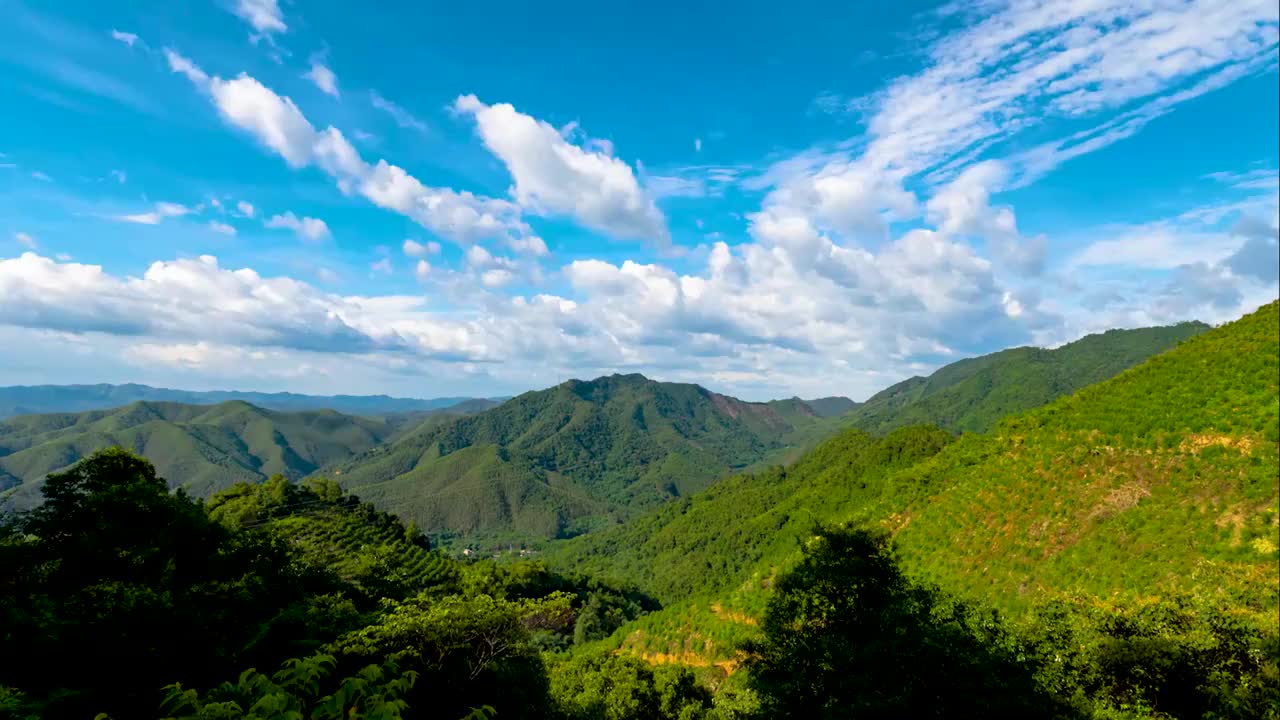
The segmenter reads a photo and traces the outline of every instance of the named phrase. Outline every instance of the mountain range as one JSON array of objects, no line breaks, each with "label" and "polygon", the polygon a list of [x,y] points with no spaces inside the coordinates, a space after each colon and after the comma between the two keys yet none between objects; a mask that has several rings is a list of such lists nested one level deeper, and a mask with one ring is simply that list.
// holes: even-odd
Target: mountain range
[{"label": "mountain range", "polygon": [[847,425],[879,434],[908,425],[932,424],[952,432],[982,432],[992,429],[1001,417],[1040,406],[1113,375],[1210,328],[1202,322],[1188,322],[1174,325],[1093,334],[1054,349],[1018,347],[949,364],[927,377],[914,377],[893,385],[846,411]]},{"label": "mountain range", "polygon": [[[211,406],[138,402],[116,410],[25,416],[0,423],[0,466],[28,474],[9,492],[29,505],[44,475],[23,465],[64,468],[97,446],[120,443],[164,463],[170,484],[210,498],[200,504],[168,493],[148,462],[110,449],[49,480],[51,503],[0,522],[0,549],[14,578],[0,584],[10,621],[0,701],[20,717],[77,717],[111,704],[121,717],[144,714],[157,703],[149,689],[180,680],[182,702],[223,711],[226,698],[286,700],[294,683],[394,688],[412,708],[448,706],[447,718],[487,704],[513,717],[724,720],[786,716],[777,710],[816,698],[840,718],[855,699],[841,683],[873,673],[903,711],[870,714],[910,718],[947,705],[957,717],[1165,718],[1278,716],[1280,571],[1280,302],[1229,324],[1104,333],[1052,351],[1018,349],[952,365],[860,404],[838,398],[748,403],[698,387],[627,375],[570,381],[473,414],[348,416],[330,410],[287,413],[235,402]],[[141,687],[102,678],[101,669],[125,652]],[[375,664],[395,660],[428,679],[419,692]],[[990,699],[1012,694],[1019,713],[993,711]],[[522,552],[479,557],[519,539]],[[324,679],[334,662],[354,680]],[[281,666],[272,677],[239,669]],[[993,683],[976,701],[973,682]]]},{"label": "mountain range", "polygon": [[[501,402],[473,398],[452,406],[363,417],[329,409],[285,412],[236,400],[212,406],[144,401],[109,410],[22,416],[0,422],[0,486],[5,507],[24,508],[38,500],[40,479],[107,445],[120,445],[151,458],[162,475],[201,497],[241,480],[260,481],[278,472],[293,480],[313,474],[330,475],[361,498],[413,522],[436,537],[486,545],[570,537],[620,523],[674,499],[692,495],[734,472],[789,464],[840,427],[862,427],[876,434],[911,423],[931,423],[950,430],[985,430],[999,414],[1034,408],[1084,385],[1115,374],[1206,329],[1201,323],[1107,332],[1052,350],[1019,348],[948,365],[927,378],[913,378],[893,386],[860,404],[843,397],[746,402],[693,385],[657,382],[636,374],[570,381]],[[146,386],[50,386],[43,389],[49,402],[151,392]],[[335,398],[278,394],[266,399],[287,404],[321,403]],[[337,396],[373,409],[378,399]],[[434,402],[391,399],[386,408]]]},{"label": "mountain range", "polygon": [[752,636],[775,577],[798,560],[802,544],[816,525],[876,526],[891,534],[905,569],[914,576],[1016,616],[1049,599],[1083,597],[1085,603],[1143,603],[1193,597],[1275,630],[1280,568],[1277,562],[1280,486],[1280,306],[1273,303],[1238,321],[1198,336],[1121,374],[1036,409],[1005,418],[990,432],[959,437],[930,427],[905,427],[880,437],[852,428],[827,439],[791,467],[740,475],[620,526],[554,545],[546,556],[553,566],[638,583],[668,606],[615,634],[615,648],[650,658],[678,658],[695,665],[732,669],[738,642]]},{"label": "mountain range", "polygon": [[657,382],[635,374],[607,376],[590,381],[572,380],[547,390],[524,393],[489,411],[447,423],[415,428],[389,443],[371,449],[325,470],[347,489],[434,532],[442,530],[468,535],[514,531],[518,536],[550,538],[576,534],[704,488],[727,473],[769,460],[808,441],[812,433],[830,424],[802,401],[749,403],[692,385]]},{"label": "mountain range", "polygon": [[140,401],[116,409],[20,416],[0,422],[0,508],[25,509],[38,501],[42,479],[49,473],[59,471],[100,449],[117,445],[146,456],[171,483],[200,498],[240,481],[259,482],[277,473],[295,481],[331,464],[389,440],[407,428],[421,428],[495,406],[496,401],[473,399],[443,408],[367,417],[322,410],[287,412],[267,409],[238,400],[209,405]]},{"label": "mountain range", "polygon": [[506,398],[445,397],[428,399],[401,398],[382,395],[365,396],[349,395],[319,396],[284,392],[272,393],[234,391],[193,391],[162,388],[132,384],[52,385],[0,387],[0,419],[17,415],[51,413],[72,413],[121,407],[136,402],[164,402],[206,405],[235,401],[245,402],[267,409],[286,411],[328,410],[357,415],[380,415],[438,410],[468,402],[483,406],[496,404]]}]

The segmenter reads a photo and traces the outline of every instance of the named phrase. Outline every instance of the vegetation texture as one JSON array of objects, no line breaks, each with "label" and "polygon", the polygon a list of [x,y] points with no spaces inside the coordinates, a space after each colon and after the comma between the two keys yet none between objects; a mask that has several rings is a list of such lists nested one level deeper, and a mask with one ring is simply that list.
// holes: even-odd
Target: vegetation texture
[{"label": "vegetation texture", "polygon": [[0,423],[0,489],[8,489],[5,504],[22,509],[39,502],[41,482],[48,473],[64,470],[102,447],[121,446],[146,457],[158,468],[161,475],[180,483],[191,494],[202,497],[240,481],[260,481],[277,473],[296,480],[315,472],[318,468],[366,450],[393,436],[401,424],[389,419],[348,416],[327,410],[291,413],[271,411],[238,401],[213,406],[142,402],[115,409],[69,414],[19,416]]},{"label": "vegetation texture", "polygon": [[1082,388],[1107,379],[1210,328],[1203,323],[1191,322],[1172,326],[1113,331],[1092,335],[1052,350],[1025,346],[964,360],[943,367],[928,377],[914,377],[888,388],[846,412],[847,424],[878,434],[909,425],[931,424],[953,432],[988,432],[1002,417],[1036,408]]},{"label": "vegetation texture", "polygon": [[[819,522],[874,528],[891,534],[907,576],[923,587],[941,587],[952,596],[1004,612],[1015,625],[1052,617],[1054,629],[1025,632],[1057,637],[1059,658],[1068,647],[1083,667],[1070,692],[1094,698],[1093,710],[1158,714],[1176,702],[1155,697],[1188,685],[1174,678],[1194,662],[1201,701],[1217,691],[1209,674],[1240,665],[1254,684],[1274,670],[1280,535],[1280,446],[1280,316],[1274,303],[1234,323],[1197,336],[1129,371],[1032,412],[1006,419],[990,434],[968,434],[957,440],[932,428],[903,428],[878,439],[859,430],[849,430],[821,444],[790,468],[733,477],[700,494],[613,529],[560,544],[546,555],[553,566],[571,566],[607,577],[627,577],[652,590],[667,606],[628,625],[610,640],[610,647],[658,662],[674,659],[705,668],[731,688],[743,659],[741,643],[758,637],[778,579],[802,559],[801,549]],[[1097,663],[1125,664],[1169,684],[1139,692],[1120,680],[1085,681]],[[1144,644],[1147,650],[1120,649],[1120,641]],[[1162,647],[1163,661],[1142,654]],[[1164,670],[1131,666],[1159,662]]]},{"label": "vegetation texture", "polygon": [[449,532],[478,537],[553,538],[571,536],[630,517],[639,511],[697,492],[728,473],[768,459],[808,441],[812,433],[829,425],[804,403],[748,403],[691,385],[655,382],[638,375],[617,375],[588,382],[570,381],[551,389],[523,394],[490,411],[443,424],[421,428],[333,467],[330,473],[348,489],[434,533]]}]

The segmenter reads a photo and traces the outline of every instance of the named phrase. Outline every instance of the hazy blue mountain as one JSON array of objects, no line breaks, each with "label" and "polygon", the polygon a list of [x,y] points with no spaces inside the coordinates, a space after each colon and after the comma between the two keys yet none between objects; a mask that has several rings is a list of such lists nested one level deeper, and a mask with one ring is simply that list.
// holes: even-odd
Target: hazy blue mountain
[{"label": "hazy blue mountain", "polygon": [[365,415],[379,415],[437,410],[464,403],[473,403],[464,410],[472,412],[489,408],[507,398],[444,397],[424,399],[392,397],[384,395],[363,396],[351,395],[317,396],[284,392],[274,393],[235,391],[191,391],[131,384],[52,385],[0,387],[0,418],[29,414],[54,413],[72,413],[121,407],[136,402],[168,402],[209,405],[232,401],[243,401],[266,409],[292,411],[329,409],[346,414]]}]

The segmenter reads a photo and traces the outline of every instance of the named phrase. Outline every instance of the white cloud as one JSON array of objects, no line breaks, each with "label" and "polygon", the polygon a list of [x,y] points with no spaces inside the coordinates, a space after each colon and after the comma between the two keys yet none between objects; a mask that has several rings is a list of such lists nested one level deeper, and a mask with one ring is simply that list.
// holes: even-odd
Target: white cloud
[{"label": "white cloud", "polygon": [[252,27],[257,32],[268,36],[274,33],[287,31],[287,27],[277,0],[234,0],[233,12]]},{"label": "white cloud", "polygon": [[209,80],[209,76],[192,61],[169,48],[165,48],[163,51],[170,69],[173,72],[181,74],[188,78],[191,82],[204,89]]},{"label": "white cloud", "polygon": [[120,184],[123,184],[127,182],[127,174],[122,170],[114,169],[110,171],[109,176]]},{"label": "white cloud", "polygon": [[516,111],[510,104],[485,105],[472,95],[458,97],[453,108],[475,118],[480,136],[487,148],[506,164],[515,184],[511,191],[518,204],[540,214],[568,214],[585,226],[621,238],[644,239],[666,245],[670,239],[663,215],[641,188],[630,167],[620,160],[600,151],[591,151],[568,143],[557,129],[547,123]]},{"label": "white cloud", "polygon": [[432,268],[429,262],[424,259],[418,261],[415,267],[415,275],[419,281],[425,281],[430,275]]},{"label": "white cloud", "polygon": [[298,217],[291,210],[285,213],[273,216],[265,221],[264,226],[273,229],[287,229],[292,231],[304,240],[318,242],[330,237],[330,231],[327,225],[323,220],[311,217]]},{"label": "white cloud", "polygon": [[376,108],[388,114],[399,127],[406,129],[411,129],[425,133],[429,131],[429,126],[404,108],[397,104],[387,99],[375,91],[370,91],[370,103]]},{"label": "white cloud", "polygon": [[310,71],[303,76],[309,80],[325,93],[335,98],[340,97],[336,76],[332,70],[326,66],[318,62],[313,62]]},{"label": "white cloud", "polygon": [[118,221],[138,224],[157,225],[169,218],[180,217],[194,213],[193,209],[177,203],[167,202],[155,202],[151,211],[133,214],[118,215],[111,218]]},{"label": "white cloud", "polygon": [[267,147],[281,156],[292,168],[302,167],[313,161],[317,133],[290,98],[279,96],[248,75],[242,74],[234,80],[210,79],[209,90],[216,106],[225,119],[232,124],[248,131]]},{"label": "white cloud", "polygon": [[97,332],[118,335],[336,351],[403,347],[404,340],[388,328],[360,330],[367,313],[360,299],[335,298],[289,278],[263,278],[250,269],[226,270],[211,256],[152,264],[142,277],[115,277],[98,266],[56,262],[28,252],[17,259],[0,260],[0,323],[73,332]]},{"label": "white cloud", "polygon": [[387,275],[393,274],[393,267],[390,258],[385,258],[385,257],[371,264],[370,268],[372,272]]},{"label": "white cloud", "polygon": [[233,236],[237,234],[236,228],[228,224],[217,221],[209,221],[208,226],[213,232],[226,235]]},{"label": "white cloud", "polygon": [[695,138],[694,143],[695,152],[702,152],[702,142],[701,138]]},{"label": "white cloud", "polygon": [[1008,181],[1009,173],[1007,167],[998,161],[985,161],[970,166],[947,185],[941,188],[926,204],[926,214],[929,220],[937,225],[939,232],[961,236],[975,236],[985,239],[992,254],[1018,271],[1029,274],[1037,274],[1042,270],[1048,241],[1043,237],[1023,239],[1017,230],[1014,212],[1011,207],[991,207],[990,194],[999,190]]},{"label": "white cloud", "polygon": [[237,210],[241,216],[248,218],[253,218],[255,214],[255,207],[250,203],[246,201],[239,201],[236,205]]},{"label": "white cloud", "polygon": [[434,241],[429,241],[424,244],[411,239],[407,239],[403,242],[402,249],[405,254],[412,257],[424,257],[428,255],[434,255],[439,253],[441,249],[440,244]]},{"label": "white cloud", "polygon": [[43,182],[52,182],[52,178],[44,172],[38,171],[34,171],[29,174],[34,179],[39,180]]},{"label": "white cloud", "polygon": [[1068,268],[1111,266],[1151,269],[1173,269],[1183,265],[1198,263],[1216,263],[1231,254],[1240,243],[1225,234],[1188,231],[1166,223],[1154,223],[1147,225],[1124,229],[1114,237],[1094,242],[1068,260]]},{"label": "white cloud", "polygon": [[1108,121],[1008,157],[1013,187],[1029,182],[1064,162],[1132,135],[1146,123],[1182,103],[1273,63],[1278,10],[1270,0],[1135,3],[1125,0],[1062,3],[1032,0],[1018,3],[987,3],[963,12],[958,5],[948,8],[960,20],[979,19],[926,45],[926,69],[895,81],[876,95],[826,105],[851,107],[865,114],[865,133],[834,150],[805,154],[782,162],[769,174],[768,185],[775,187],[764,206],[775,214],[804,216],[816,227],[851,241],[883,240],[886,221],[912,218],[916,212],[913,194],[903,188],[907,180],[923,176],[930,186],[953,178],[967,166],[1018,133],[1052,116],[1083,117],[1140,103]]},{"label": "white cloud", "polygon": [[1267,285],[1273,285],[1280,281],[1280,248],[1276,247],[1280,239],[1280,225],[1256,216],[1245,215],[1232,227],[1231,234],[1244,238],[1244,243],[1223,263],[1235,275],[1253,278]]},{"label": "white cloud", "polygon": [[1280,187],[1280,173],[1275,169],[1262,168],[1253,170],[1240,172],[1232,171],[1223,171],[1206,174],[1205,178],[1211,179],[1236,189],[1247,190],[1259,190],[1276,192]]},{"label": "white cloud", "polygon": [[515,252],[536,257],[546,257],[550,255],[549,250],[545,242],[541,237],[535,236],[528,236],[524,237],[513,238],[508,242],[508,246]]},{"label": "white cloud", "polygon": [[35,239],[30,234],[23,232],[16,232],[13,239],[19,244],[29,249],[35,249],[38,245]]},{"label": "white cloud", "polygon": [[441,236],[462,243],[471,243],[487,237],[521,236],[528,233],[528,227],[521,221],[519,210],[513,203],[445,188],[429,188],[402,169],[383,160],[371,165],[365,161],[338,129],[330,127],[318,132],[289,98],[280,96],[245,73],[233,80],[209,76],[173,51],[166,49],[172,69],[185,75],[200,89],[207,92],[224,120],[251,135],[267,148],[279,155],[294,169],[315,165],[331,176],[344,193],[357,193],[380,207],[400,213]]},{"label": "white cloud", "polygon": [[130,47],[133,47],[135,43],[139,41],[139,36],[135,34],[113,29],[111,32],[111,37],[116,40],[125,44]]}]

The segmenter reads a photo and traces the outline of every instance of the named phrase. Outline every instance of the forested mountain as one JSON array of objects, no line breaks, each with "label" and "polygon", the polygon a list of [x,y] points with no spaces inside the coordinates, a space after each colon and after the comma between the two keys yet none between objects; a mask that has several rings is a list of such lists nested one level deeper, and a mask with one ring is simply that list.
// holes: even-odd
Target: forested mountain
[{"label": "forested mountain", "polygon": [[878,434],[909,425],[932,424],[953,432],[984,432],[992,429],[1000,418],[1039,407],[1086,386],[1105,380],[1210,328],[1196,321],[1171,326],[1109,331],[1088,336],[1055,349],[1018,347],[949,364],[927,377],[914,377],[889,387],[847,411],[847,424]]},{"label": "forested mountain", "polygon": [[495,536],[502,533],[544,538],[571,535],[704,488],[727,473],[776,457],[829,426],[804,402],[748,403],[692,385],[656,382],[639,375],[616,375],[589,381],[572,380],[550,389],[523,394],[489,411],[443,424],[418,428],[393,441],[333,466],[328,472],[352,492],[435,533],[444,531]]},{"label": "forested mountain", "polygon": [[[1280,717],[1280,304],[1273,303],[1099,384],[960,438],[936,427],[904,427],[880,436],[855,428],[831,436],[788,467],[739,474],[597,533],[552,544],[545,561],[479,559],[437,548],[415,527],[315,475],[295,484],[282,475],[232,486],[201,502],[184,494],[187,478],[160,478],[151,464],[118,448],[96,453],[42,484],[43,505],[0,520],[0,719],[247,717],[611,720],[773,720],[792,717],[1032,717],[1107,720]],[[385,447],[418,447],[428,462],[487,447],[499,469],[600,456],[588,478],[631,499],[631,487],[657,481],[643,472],[625,477],[612,461],[673,451],[717,463],[743,448],[769,456],[768,434],[803,435],[822,421],[804,402],[744,403],[691,386],[617,376],[527,394],[492,412],[414,426]],[[198,409],[141,405],[132,414],[169,414],[168,424],[197,424]],[[202,409],[244,419],[273,414],[241,403]],[[631,444],[595,441],[592,429]]]},{"label": "forested mountain", "polygon": [[[854,428],[824,442],[790,468],[737,476],[620,527],[564,542],[547,554],[553,565],[635,581],[669,606],[615,635],[614,645],[648,658],[670,658],[733,669],[739,653],[736,643],[754,634],[778,572],[794,565],[817,524],[843,523],[888,531],[907,574],[1032,624],[1054,613],[1068,612],[1080,644],[1098,651],[1119,640],[1107,633],[1155,633],[1176,654],[1193,657],[1192,644],[1210,641],[1209,617],[1224,610],[1275,641],[1280,590],[1280,311],[1275,302],[1238,321],[1196,337],[1122,374],[1036,410],[1005,419],[989,434],[968,434],[957,440],[936,428],[901,428],[880,439]],[[1258,651],[1274,660],[1276,646]]]},{"label": "forested mountain", "polygon": [[317,396],[283,392],[273,393],[231,391],[191,391],[152,387],[138,384],[95,384],[91,385],[53,385],[0,387],[0,419],[27,414],[72,413],[115,408],[138,402],[163,402],[193,404],[216,404],[234,401],[244,401],[262,408],[285,411],[332,410],[343,413],[370,416],[438,410],[465,403],[467,411],[478,411],[495,405],[505,398],[488,399],[461,397],[448,397],[425,399],[351,395]]},{"label": "forested mountain", "polygon": [[334,411],[282,412],[264,409],[239,401],[215,405],[139,402],[120,408],[71,414],[26,415],[0,422],[0,485],[6,490],[5,505],[22,508],[38,502],[40,483],[46,474],[63,469],[99,450],[116,444],[147,457],[161,473],[199,497],[242,481],[258,482],[277,472],[296,481],[325,465],[350,457],[394,436],[400,424],[394,420],[343,415]]},{"label": "forested mountain", "polygon": [[807,405],[817,414],[822,417],[831,417],[843,415],[855,409],[859,404],[846,397],[840,396],[832,396],[802,401]]},{"label": "forested mountain", "polygon": [[89,718],[200,718],[397,720],[413,717],[593,720],[596,698],[588,688],[608,684],[610,701],[632,709],[631,719],[711,720],[711,694],[684,668],[651,669],[640,662],[587,650],[570,658],[563,651],[584,647],[656,605],[636,590],[609,586],[581,576],[550,573],[540,564],[453,560],[432,549],[421,533],[318,478],[297,485],[277,476],[258,484],[238,484],[202,503],[171,491],[150,464],[117,448],[94,455],[45,484],[46,502],[30,514],[0,517],[0,628],[0,717],[10,720],[53,720]]}]

